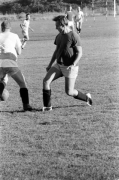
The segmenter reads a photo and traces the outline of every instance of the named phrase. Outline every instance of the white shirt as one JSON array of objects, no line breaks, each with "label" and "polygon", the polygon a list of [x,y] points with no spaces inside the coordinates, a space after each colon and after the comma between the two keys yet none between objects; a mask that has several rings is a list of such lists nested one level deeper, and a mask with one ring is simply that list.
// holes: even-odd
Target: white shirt
[{"label": "white shirt", "polygon": [[18,57],[17,53],[17,49],[21,48],[21,43],[20,39],[17,34],[10,32],[3,32],[5,33],[0,33],[0,59],[12,59],[12,53],[14,58],[15,55],[15,59],[12,60],[17,60],[17,55]]},{"label": "white shirt", "polygon": [[30,21],[28,20],[24,20],[22,25],[23,29],[24,32],[28,33],[29,25],[30,25]]},{"label": "white shirt", "polygon": [[75,17],[75,19],[77,22],[83,20],[84,13],[81,11],[80,12],[79,11]]}]

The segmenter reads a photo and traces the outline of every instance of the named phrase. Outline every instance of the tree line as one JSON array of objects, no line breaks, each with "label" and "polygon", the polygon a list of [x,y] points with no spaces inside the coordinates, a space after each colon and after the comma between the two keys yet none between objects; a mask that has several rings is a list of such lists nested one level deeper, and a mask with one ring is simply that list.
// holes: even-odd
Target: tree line
[{"label": "tree line", "polygon": [[[78,5],[82,7],[80,8],[85,8],[83,7],[87,6],[91,7],[93,5],[98,4],[98,6],[105,6],[107,1],[107,4],[112,3],[115,1],[113,0],[11,0],[7,1],[2,2],[0,6],[0,12],[3,14],[11,14],[15,13],[18,14],[24,12],[36,13],[53,12],[60,12],[64,11],[69,4],[70,4],[75,7]],[[119,0],[116,0],[116,3],[119,4]]]}]

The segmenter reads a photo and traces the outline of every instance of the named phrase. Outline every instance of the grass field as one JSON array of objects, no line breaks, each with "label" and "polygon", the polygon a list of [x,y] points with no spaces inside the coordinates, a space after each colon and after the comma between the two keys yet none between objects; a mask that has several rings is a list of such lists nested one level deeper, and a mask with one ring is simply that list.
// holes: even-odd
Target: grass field
[{"label": "grass field", "polygon": [[[26,78],[29,90],[31,104],[34,108],[34,112],[23,112],[21,100],[19,96],[19,88],[15,82],[10,78],[7,86],[10,96],[8,101],[0,103],[0,176],[1,180],[119,180],[119,22],[119,18],[109,17],[106,21],[105,17],[97,17],[95,22],[92,17],[84,22],[81,35],[83,51],[83,56],[80,62],[79,74],[75,87],[83,92],[88,92],[92,93],[93,103],[92,107],[87,106],[84,102],[79,101],[67,96],[64,91],[64,77],[52,83],[52,99],[53,111],[49,112],[42,112],[42,80],[46,73],[45,68],[50,60],[55,47],[53,44],[57,32],[54,23],[50,19],[31,22],[31,27],[35,29],[34,33],[30,32],[30,39],[18,60],[18,64]],[[12,31],[18,34],[21,39],[22,36],[19,24],[21,22],[12,22]]]}]

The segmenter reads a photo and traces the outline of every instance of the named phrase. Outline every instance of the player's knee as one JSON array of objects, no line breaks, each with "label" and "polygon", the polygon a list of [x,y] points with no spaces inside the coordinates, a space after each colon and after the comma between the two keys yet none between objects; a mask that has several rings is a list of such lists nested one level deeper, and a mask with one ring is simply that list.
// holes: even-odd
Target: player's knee
[{"label": "player's knee", "polygon": [[20,88],[27,88],[27,85],[25,81],[16,81]]},{"label": "player's knee", "polygon": [[8,81],[8,75],[6,75],[1,81],[6,85]]},{"label": "player's knee", "polygon": [[50,85],[50,81],[48,79],[44,78],[43,81],[43,88],[45,89],[49,87]]}]

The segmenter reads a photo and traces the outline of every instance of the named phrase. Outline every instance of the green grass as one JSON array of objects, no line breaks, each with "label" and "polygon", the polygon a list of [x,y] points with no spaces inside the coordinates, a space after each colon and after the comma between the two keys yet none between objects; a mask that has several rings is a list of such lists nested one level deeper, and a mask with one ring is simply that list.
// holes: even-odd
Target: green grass
[{"label": "green grass", "polygon": [[[83,102],[79,101],[67,96],[64,91],[64,77],[52,83],[52,99],[53,111],[49,112],[41,112],[42,105],[42,80],[46,73],[45,68],[50,60],[55,47],[53,44],[57,32],[54,23],[50,20],[31,21],[31,27],[35,29],[34,33],[30,32],[30,40],[18,60],[18,64],[26,78],[28,85],[31,105],[35,108],[34,112],[22,112],[22,104],[19,95],[19,88],[15,82],[10,78],[7,86],[10,96],[8,101],[0,103],[0,157],[1,165],[0,172],[2,180],[115,180],[119,179],[119,61],[119,31],[118,16],[115,21],[113,17],[109,17],[106,21],[105,17],[97,17],[95,23],[91,17],[84,21],[81,35],[83,51],[83,56],[80,61],[79,70],[79,74],[75,87],[83,92],[89,92],[92,94],[93,102],[93,106],[89,107]],[[12,31],[18,33],[21,38],[22,36],[19,26],[19,22],[12,22]]]}]

